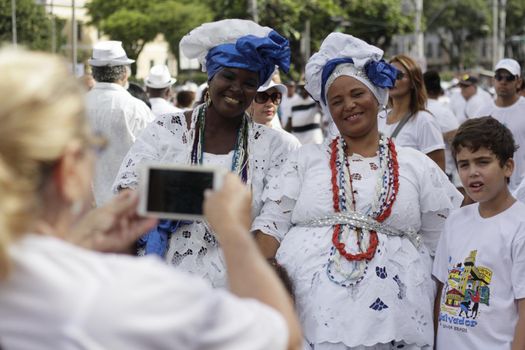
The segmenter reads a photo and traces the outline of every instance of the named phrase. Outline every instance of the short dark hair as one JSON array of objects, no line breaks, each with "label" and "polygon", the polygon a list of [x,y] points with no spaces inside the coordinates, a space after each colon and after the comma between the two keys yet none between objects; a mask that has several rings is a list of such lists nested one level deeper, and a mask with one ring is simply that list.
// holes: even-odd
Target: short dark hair
[{"label": "short dark hair", "polygon": [[191,107],[193,103],[195,98],[195,93],[192,91],[184,90],[177,92],[176,98],[177,102],[177,106],[180,108],[187,108]]},{"label": "short dark hair", "polygon": [[433,96],[441,94],[443,90],[441,86],[441,81],[440,76],[438,72],[433,70],[427,70],[423,75],[424,83],[428,94]]},{"label": "short dark hair", "polygon": [[92,74],[94,79],[98,82],[113,83],[124,78],[127,73],[127,69],[126,66],[102,66],[100,67],[96,66],[92,66]]},{"label": "short dark hair", "polygon": [[469,119],[460,126],[451,144],[451,149],[454,160],[462,148],[467,148],[474,153],[483,147],[493,152],[499,160],[501,167],[512,157],[517,149],[512,133],[507,127],[491,116]]}]

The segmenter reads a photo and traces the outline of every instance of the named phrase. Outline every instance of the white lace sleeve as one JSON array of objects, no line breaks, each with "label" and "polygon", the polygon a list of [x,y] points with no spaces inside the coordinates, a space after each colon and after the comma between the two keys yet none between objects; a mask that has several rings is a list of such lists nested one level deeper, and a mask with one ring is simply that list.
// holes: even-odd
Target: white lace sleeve
[{"label": "white lace sleeve", "polygon": [[125,157],[120,167],[119,171],[112,187],[114,193],[123,188],[135,188],[138,184],[139,178],[140,164],[147,162],[182,162],[188,141],[187,139],[186,126],[184,115],[182,113],[174,115],[166,115],[160,117],[146,127],[136,140]]},{"label": "white lace sleeve", "polygon": [[419,164],[420,203],[421,211],[421,232],[423,241],[428,248],[432,256],[434,256],[439,239],[442,232],[445,221],[452,209],[459,207],[463,199],[462,195],[458,191],[445,174],[429,157],[425,156]]},{"label": "white lace sleeve", "polygon": [[252,225],[252,231],[259,230],[266,234],[273,236],[280,242],[289,230],[292,224],[291,219],[295,204],[300,192],[301,186],[301,172],[298,159],[299,151],[294,151],[289,156],[287,160],[277,176],[271,179],[261,196],[264,202],[260,215],[256,217]]}]

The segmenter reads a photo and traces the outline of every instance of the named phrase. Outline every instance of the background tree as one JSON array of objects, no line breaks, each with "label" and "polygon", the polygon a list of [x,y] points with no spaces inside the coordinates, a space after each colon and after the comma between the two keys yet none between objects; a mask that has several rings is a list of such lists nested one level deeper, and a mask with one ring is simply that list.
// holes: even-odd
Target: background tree
[{"label": "background tree", "polygon": [[[258,0],[259,24],[272,27],[285,36],[289,38],[292,52],[292,64],[293,74],[296,79],[303,71],[306,59],[301,52],[301,40],[304,36],[307,19],[310,24],[310,41],[311,53],[317,51],[322,40],[330,33],[335,30],[345,32],[356,36],[385,49],[390,45],[393,35],[404,32],[411,29],[412,23],[410,16],[403,15],[401,9],[402,0],[371,0],[365,1],[331,0]],[[226,18],[253,18],[247,9],[247,0],[203,0],[214,12],[214,21]]]},{"label": "background tree", "polygon": [[491,16],[491,11],[486,0],[452,0],[448,1],[424,1],[424,13],[427,20],[427,28],[428,32],[433,32],[439,36],[441,48],[446,52],[450,59],[449,64],[451,68],[456,69],[463,70],[465,66],[473,66],[476,62],[476,57],[475,50],[477,42],[476,39],[486,38],[489,33],[492,21]]},{"label": "background tree", "polygon": [[[147,42],[154,40],[158,33],[162,33],[169,44],[170,50],[173,54],[178,55],[178,43],[184,34],[200,24],[210,20],[212,16],[210,11],[204,4],[186,0],[93,0],[86,4],[88,12],[92,19],[91,23],[112,39],[122,41],[124,49],[129,57],[136,60]],[[132,73],[136,74],[136,64],[132,64]]]},{"label": "background tree", "polygon": [[183,36],[187,34],[189,31],[203,23],[211,21],[213,17],[211,10],[205,4],[192,1],[165,1],[152,4],[150,9],[151,15],[155,20],[157,24],[159,32],[163,34],[169,45],[170,50],[174,55],[178,57],[179,51],[179,43]]},{"label": "background tree", "polygon": [[376,0],[360,1],[342,0],[339,7],[344,10],[342,17],[344,27],[346,32],[377,46],[385,50],[390,46],[393,36],[397,34],[402,34],[412,31],[414,22],[413,15],[404,13],[403,5],[401,0]]},{"label": "background tree", "polygon": [[506,15],[506,28],[505,32],[506,40],[506,54],[517,59],[521,64],[525,63],[525,24],[524,20],[525,16],[525,0],[507,0]]},{"label": "background tree", "polygon": [[[35,4],[34,0],[17,0],[16,5],[17,42],[31,49],[47,51],[51,51],[52,47],[52,16],[47,14],[44,7]],[[12,42],[11,0],[0,0],[0,42]],[[57,43],[63,39],[60,34],[64,25],[64,21],[55,18],[56,29],[55,34],[57,37]]]},{"label": "background tree", "polygon": [[[103,0],[93,0],[86,4],[91,20],[90,24],[94,25],[101,31],[112,39],[121,41],[126,52],[129,58],[136,60],[146,43],[153,40],[156,36],[158,32],[158,28],[148,11],[149,5],[149,1],[137,0],[115,0],[111,1]],[[136,63],[131,66],[133,75],[136,73]]]}]

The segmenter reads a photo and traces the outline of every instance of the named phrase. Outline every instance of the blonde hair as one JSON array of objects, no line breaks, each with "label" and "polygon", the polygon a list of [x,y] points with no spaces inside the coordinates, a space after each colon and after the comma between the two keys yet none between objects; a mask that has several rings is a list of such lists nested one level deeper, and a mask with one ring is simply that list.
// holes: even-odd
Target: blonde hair
[{"label": "blonde hair", "polygon": [[82,87],[69,71],[62,59],[48,54],[9,49],[0,49],[0,95],[2,99],[0,106],[0,278],[6,277],[9,270],[8,244],[27,231],[42,207],[42,190],[49,179],[55,164],[60,158],[67,144],[76,138],[83,139],[88,136],[88,128],[85,120]]}]

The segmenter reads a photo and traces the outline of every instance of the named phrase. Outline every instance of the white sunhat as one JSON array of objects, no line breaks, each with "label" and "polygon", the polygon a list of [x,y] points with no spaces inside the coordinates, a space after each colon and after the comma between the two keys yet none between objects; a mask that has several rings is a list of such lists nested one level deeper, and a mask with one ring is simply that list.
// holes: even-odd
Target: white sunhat
[{"label": "white sunhat", "polygon": [[517,76],[521,76],[521,69],[520,65],[516,60],[509,58],[504,58],[499,61],[496,65],[494,69],[494,71],[501,69],[507,70],[509,72],[513,75]]},{"label": "white sunhat", "polygon": [[129,65],[136,61],[128,58],[124,50],[120,41],[103,41],[94,45],[93,50],[92,58],[89,59],[88,62],[91,66],[97,67],[110,66],[116,66]]},{"label": "white sunhat", "polygon": [[282,84],[275,83],[273,80],[269,79],[264,85],[260,86],[257,90],[257,92],[264,92],[272,88],[276,88],[284,97],[287,93],[287,89],[288,90],[286,86]]},{"label": "white sunhat", "polygon": [[161,65],[156,65],[151,68],[149,74],[145,80],[145,85],[151,88],[160,89],[168,87],[172,85],[176,82],[175,78],[171,77],[168,67],[166,65],[160,64]]}]

